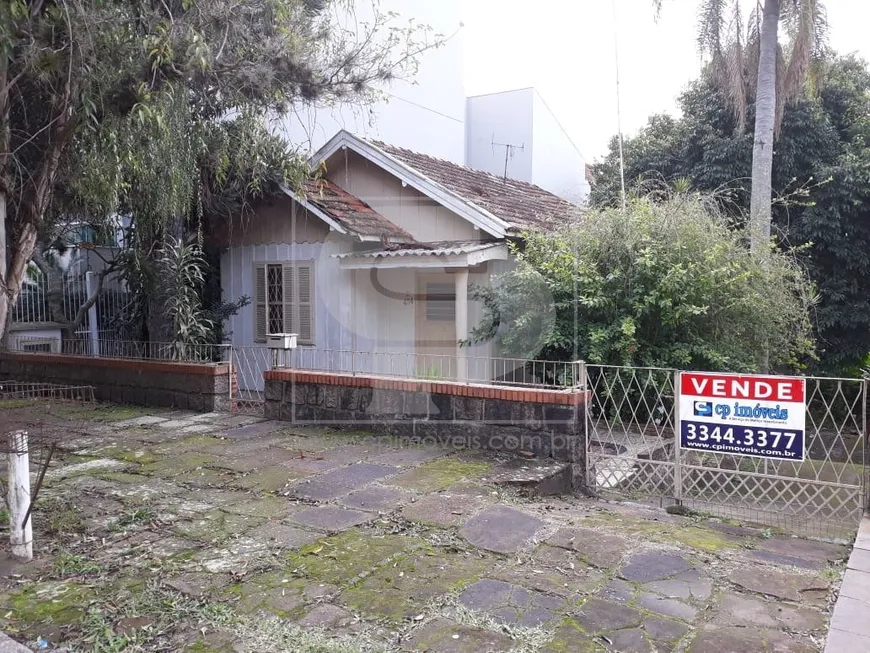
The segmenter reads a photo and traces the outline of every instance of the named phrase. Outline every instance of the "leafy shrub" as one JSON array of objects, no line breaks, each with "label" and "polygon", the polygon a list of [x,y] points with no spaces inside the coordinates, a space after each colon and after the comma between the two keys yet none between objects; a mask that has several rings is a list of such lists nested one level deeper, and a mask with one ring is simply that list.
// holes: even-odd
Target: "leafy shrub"
[{"label": "leafy shrub", "polygon": [[772,367],[793,369],[814,355],[810,312],[815,300],[813,287],[792,253],[771,252],[765,257],[751,257],[741,231],[732,229],[713,203],[697,195],[678,195],[658,204],[642,197],[632,201],[626,211],[612,208],[592,210],[579,221],[553,233],[528,235],[523,246],[513,247],[518,261],[516,269],[498,277],[491,288],[474,287],[472,295],[484,303],[484,319],[472,332],[471,342],[497,338],[506,354],[559,360],[582,359],[590,363],[741,372],[756,371],[766,350]]}]

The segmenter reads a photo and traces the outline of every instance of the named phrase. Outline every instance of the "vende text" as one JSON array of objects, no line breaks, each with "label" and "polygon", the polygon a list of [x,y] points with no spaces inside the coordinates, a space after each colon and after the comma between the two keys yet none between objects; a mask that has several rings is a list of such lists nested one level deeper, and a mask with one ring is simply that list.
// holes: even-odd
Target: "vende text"
[{"label": "vende text", "polygon": [[714,398],[761,400],[785,402],[804,402],[804,383],[802,379],[794,378],[704,374],[696,373],[682,373],[681,378],[681,394]]}]

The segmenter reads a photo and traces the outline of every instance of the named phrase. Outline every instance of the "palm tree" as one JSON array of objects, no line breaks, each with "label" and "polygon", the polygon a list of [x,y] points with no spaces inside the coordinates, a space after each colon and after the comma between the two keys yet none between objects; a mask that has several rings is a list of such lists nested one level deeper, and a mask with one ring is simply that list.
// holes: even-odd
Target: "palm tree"
[{"label": "palm tree", "polygon": [[[701,53],[709,57],[711,70],[732,107],[740,129],[745,128],[749,99],[755,97],[755,117],[750,210],[750,239],[752,252],[762,256],[769,246],[771,230],[772,168],[775,140],[786,103],[817,84],[827,31],[826,13],[821,0],[756,0],[747,25],[742,21],[741,0],[699,0],[698,42]],[[663,0],[653,0],[656,9],[660,11]],[[780,25],[785,36],[784,43],[780,43]]]}]

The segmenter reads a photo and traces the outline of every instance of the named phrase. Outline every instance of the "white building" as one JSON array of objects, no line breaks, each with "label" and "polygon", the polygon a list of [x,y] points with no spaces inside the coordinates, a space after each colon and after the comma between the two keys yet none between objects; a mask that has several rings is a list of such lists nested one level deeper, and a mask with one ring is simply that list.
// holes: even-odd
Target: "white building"
[{"label": "white building", "polygon": [[468,98],[466,116],[466,165],[472,168],[531,183],[575,203],[584,203],[589,191],[584,158],[539,93],[533,87],[477,96]]},{"label": "white building", "polygon": [[[283,123],[285,132],[292,142],[302,145],[310,154],[316,152],[341,129],[362,137],[375,139],[461,164],[465,162],[465,95],[463,87],[463,36],[461,28],[461,0],[378,0],[379,13],[395,12],[400,15],[392,24],[401,28],[412,18],[416,24],[429,25],[434,33],[443,35],[447,40],[441,47],[424,52],[419,59],[419,68],[413,80],[395,80],[386,91],[386,99],[371,106],[347,105],[336,107],[300,108]],[[356,19],[363,25],[366,14],[371,14],[373,0],[358,0],[355,4]]]}]

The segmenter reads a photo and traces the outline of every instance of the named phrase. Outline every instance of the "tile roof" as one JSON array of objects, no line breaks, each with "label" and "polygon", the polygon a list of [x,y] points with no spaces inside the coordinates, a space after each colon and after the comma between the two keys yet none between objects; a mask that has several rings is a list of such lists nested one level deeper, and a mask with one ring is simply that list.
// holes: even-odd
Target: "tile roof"
[{"label": "tile roof", "polygon": [[339,259],[352,258],[380,258],[414,256],[451,256],[470,253],[504,245],[504,241],[491,241],[487,242],[475,241],[445,241],[443,242],[421,243],[406,245],[398,245],[388,249],[369,251],[342,253],[334,256]]},{"label": "tile roof", "polygon": [[329,180],[322,179],[308,179],[305,183],[305,199],[337,222],[349,231],[362,237],[379,238],[384,236],[410,243],[415,242],[411,234],[388,220],[363,201],[347,192]]},{"label": "tile roof", "polygon": [[513,179],[506,179],[481,171],[378,141],[367,141],[388,156],[412,169],[466,201],[484,209],[508,224],[510,233],[517,235],[525,231],[541,231],[582,216],[584,209],[533,184]]}]

